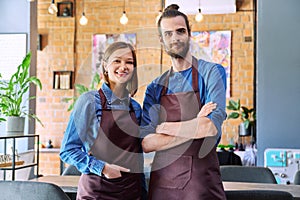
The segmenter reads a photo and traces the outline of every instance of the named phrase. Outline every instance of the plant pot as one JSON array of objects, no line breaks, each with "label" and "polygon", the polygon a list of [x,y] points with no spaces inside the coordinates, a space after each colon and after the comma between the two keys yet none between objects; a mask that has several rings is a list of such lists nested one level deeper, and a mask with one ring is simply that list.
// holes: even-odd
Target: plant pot
[{"label": "plant pot", "polygon": [[25,117],[19,117],[11,116],[6,118],[6,133],[8,136],[17,135],[24,135],[24,131]]},{"label": "plant pot", "polygon": [[253,125],[250,124],[248,128],[246,129],[244,125],[244,123],[241,123],[238,128],[239,135],[240,137],[249,136],[253,135],[253,127],[254,129]]}]

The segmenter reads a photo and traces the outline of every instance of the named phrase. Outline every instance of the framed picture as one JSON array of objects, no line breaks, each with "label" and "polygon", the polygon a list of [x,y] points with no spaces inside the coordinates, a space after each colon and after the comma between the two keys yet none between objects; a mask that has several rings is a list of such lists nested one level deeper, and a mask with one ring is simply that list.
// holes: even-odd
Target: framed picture
[{"label": "framed picture", "polygon": [[134,33],[128,33],[124,34],[94,34],[93,37],[93,44],[92,63],[93,73],[98,73],[100,69],[100,65],[103,58],[103,55],[105,50],[108,45],[113,43],[114,42],[119,41],[123,41],[131,44],[135,49],[136,47],[136,34]]},{"label": "framed picture", "polygon": [[73,2],[58,2],[57,5],[58,8],[57,17],[73,17]]},{"label": "framed picture", "polygon": [[220,64],[225,68],[226,74],[227,84],[226,97],[229,98],[230,96],[230,90],[231,56],[231,30],[226,30],[224,31],[212,31],[192,32],[191,35],[192,35],[191,46],[190,44],[192,55],[199,59],[203,59],[203,60]]}]

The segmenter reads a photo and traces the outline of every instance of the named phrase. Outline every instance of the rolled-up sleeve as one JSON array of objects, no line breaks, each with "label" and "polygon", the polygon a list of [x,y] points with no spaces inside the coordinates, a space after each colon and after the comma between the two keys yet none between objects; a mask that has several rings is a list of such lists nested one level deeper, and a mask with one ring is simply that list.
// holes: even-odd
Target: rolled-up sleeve
[{"label": "rolled-up sleeve", "polygon": [[98,120],[96,116],[95,107],[95,98],[94,93],[90,93],[81,95],[78,99],[74,108],[73,112],[71,113],[67,128],[66,128],[60,151],[60,156],[61,160],[69,164],[73,165],[77,167],[79,171],[85,174],[92,173],[99,175],[101,175],[105,162],[98,160],[94,157],[89,155],[88,153],[94,141],[97,136],[97,132],[99,128],[99,124]]},{"label": "rolled-up sleeve", "polygon": [[140,126],[141,132],[141,137],[143,138],[147,136],[147,135],[151,133],[155,133],[156,127],[158,125],[159,121],[159,114],[160,106],[156,96],[155,97],[156,91],[156,85],[153,81],[151,84],[149,84],[147,88],[145,93],[145,97],[143,103],[143,110],[142,114],[141,127]]},{"label": "rolled-up sleeve", "polygon": [[211,70],[208,71],[204,77],[206,85],[206,102],[204,103],[213,102],[217,104],[217,108],[208,116],[212,121],[216,127],[218,131],[218,141],[220,141],[222,133],[221,127],[223,122],[226,118],[226,110],[225,112],[226,104],[226,76],[225,69],[220,65],[216,65],[218,64],[212,66]]}]

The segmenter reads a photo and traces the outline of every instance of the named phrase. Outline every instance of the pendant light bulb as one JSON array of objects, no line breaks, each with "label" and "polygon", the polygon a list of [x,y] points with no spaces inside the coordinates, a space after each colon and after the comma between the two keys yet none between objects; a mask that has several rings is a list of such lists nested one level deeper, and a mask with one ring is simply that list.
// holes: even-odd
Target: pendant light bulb
[{"label": "pendant light bulb", "polygon": [[79,22],[81,26],[82,25],[87,25],[88,21],[87,17],[86,17],[84,12],[83,12]]},{"label": "pendant light bulb", "polygon": [[199,13],[197,13],[196,17],[195,15],[195,19],[197,22],[201,22],[203,20],[203,16],[201,12],[201,10],[199,7]]},{"label": "pendant light bulb", "polygon": [[156,24],[157,24],[162,14],[162,11],[160,9],[159,12],[156,18]]},{"label": "pendant light bulb", "polygon": [[124,10],[123,13],[120,19],[120,23],[124,25],[126,25],[128,23],[128,19],[126,15],[126,13]]},{"label": "pendant light bulb", "polygon": [[54,2],[54,0],[52,0],[52,1],[48,9],[49,14],[54,14],[58,12],[58,9]]}]

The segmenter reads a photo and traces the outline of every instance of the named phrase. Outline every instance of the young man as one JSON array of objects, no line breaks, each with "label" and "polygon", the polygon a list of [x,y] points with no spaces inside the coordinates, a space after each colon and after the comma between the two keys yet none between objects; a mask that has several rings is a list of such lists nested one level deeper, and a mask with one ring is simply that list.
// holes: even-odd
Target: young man
[{"label": "young man", "polygon": [[149,186],[149,199],[164,199],[211,200],[226,199],[220,175],[219,166],[216,150],[216,146],[221,136],[221,126],[226,116],[225,108],[226,102],[226,77],[224,68],[220,65],[202,60],[198,60],[192,56],[189,49],[191,33],[187,16],[178,11],[178,5],[170,5],[163,13],[158,23],[158,28],[161,42],[163,45],[167,54],[171,56],[172,64],[171,69],[166,72],[149,84],[147,88],[143,105],[143,114],[141,131],[144,138],[142,144],[143,148],[145,152],[156,152],[153,162]]}]

